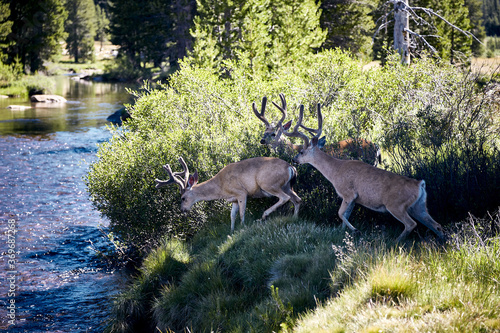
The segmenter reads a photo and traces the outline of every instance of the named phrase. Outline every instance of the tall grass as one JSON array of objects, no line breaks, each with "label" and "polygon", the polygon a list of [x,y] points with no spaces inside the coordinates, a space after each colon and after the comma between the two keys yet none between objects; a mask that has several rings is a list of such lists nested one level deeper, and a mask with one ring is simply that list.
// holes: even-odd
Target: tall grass
[{"label": "tall grass", "polygon": [[279,217],[263,222],[251,222],[239,229],[231,236],[227,236],[228,221],[207,225],[190,241],[167,241],[147,258],[137,278],[115,301],[113,320],[109,327],[111,332],[137,332],[139,326],[148,333],[158,329],[163,332],[324,332],[418,332],[425,331],[496,332],[500,327],[500,240],[497,235],[500,228],[500,212],[486,219],[469,218],[453,231],[449,243],[443,246],[428,242],[397,244],[381,232],[364,230],[361,236],[351,237],[340,228],[321,226],[308,221]]},{"label": "tall grass", "polygon": [[[470,217],[460,225],[464,227],[453,233],[453,241],[444,249],[421,244],[409,250],[405,249],[382,256],[377,264],[371,267],[365,276],[346,289],[336,298],[332,298],[325,304],[301,317],[294,331],[301,332],[440,332],[448,331],[463,332],[497,332],[500,328],[500,260],[500,239],[497,234],[500,227],[500,213],[495,216],[482,220]],[[484,229],[491,229],[492,225],[496,233],[487,233]]]}]

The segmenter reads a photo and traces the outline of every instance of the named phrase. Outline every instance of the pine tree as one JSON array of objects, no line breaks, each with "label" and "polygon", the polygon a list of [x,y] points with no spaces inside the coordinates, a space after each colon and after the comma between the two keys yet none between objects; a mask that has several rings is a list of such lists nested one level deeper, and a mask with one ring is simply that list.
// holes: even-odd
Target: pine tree
[{"label": "pine tree", "polygon": [[[468,9],[468,15],[470,22],[471,28],[471,32],[479,41],[484,41],[486,36],[486,32],[483,23],[482,0],[465,0],[466,5]],[[474,56],[480,56],[484,51],[484,46],[477,40],[473,39],[472,41],[471,50]]]},{"label": "pine tree", "polygon": [[349,0],[323,0],[321,4],[322,13],[321,18],[321,26],[328,31],[326,39],[323,48],[332,48],[339,47],[345,50],[349,50],[354,54],[361,56],[367,56],[371,54],[371,49],[372,37],[375,26],[371,13],[377,7],[377,0],[365,0],[361,1]]},{"label": "pine tree", "polygon": [[173,12],[173,5],[172,1],[157,0],[142,1],[134,0],[110,0],[110,24],[111,40],[113,44],[118,45],[135,67],[144,67],[148,62],[153,62],[155,66],[160,66],[168,56],[169,41],[176,38],[174,29]]},{"label": "pine tree", "polygon": [[483,0],[482,7],[483,16],[484,24],[486,31],[487,36],[495,36],[500,35],[500,0]]},{"label": "pine tree", "polygon": [[96,32],[97,19],[96,15],[95,6],[93,0],[67,0],[66,5],[66,9],[68,13],[68,18],[65,24],[65,29],[68,35],[66,41],[69,52],[74,58],[75,63],[77,63],[81,60],[85,61],[94,59],[94,39]]},{"label": "pine tree", "polygon": [[19,58],[25,72],[34,72],[43,68],[43,61],[50,59],[61,52],[60,42],[66,37],[64,30],[64,22],[68,16],[64,6],[63,0],[40,0],[36,1],[24,0],[16,0],[10,2],[11,19],[13,23],[12,27],[12,31],[8,38],[10,44],[8,51],[10,59]]},{"label": "pine tree", "polygon": [[106,13],[105,9],[98,4],[95,5],[96,17],[96,32],[95,39],[100,42],[100,48],[102,52],[103,43],[107,40],[107,31],[109,28],[109,20]]},{"label": "pine tree", "polygon": [[0,0],[0,61],[4,62],[5,58],[4,49],[8,46],[7,41],[7,36],[11,33],[12,29],[13,22],[9,19],[10,17],[10,11],[9,4],[4,0]]},{"label": "pine tree", "polygon": [[241,0],[227,1],[207,0],[198,0],[198,14],[193,35],[195,39],[195,47],[191,57],[197,58],[196,51],[205,42],[199,38],[209,35],[216,43],[214,47],[218,50],[210,53],[217,57],[213,61],[214,67],[220,67],[224,59],[236,59],[249,61],[254,71],[266,71],[293,62],[296,58],[301,57],[320,47],[327,33],[320,28],[320,14],[319,5],[313,0],[302,1],[294,0],[280,0],[271,2],[264,0],[253,0],[247,1]]},{"label": "pine tree", "polygon": [[[463,33],[465,31],[471,32],[472,27],[468,8],[463,0],[414,0],[409,2],[409,6],[420,8],[427,8],[442,17],[440,17],[420,9],[411,12],[413,19],[410,19],[410,30],[424,38],[425,40],[414,35],[411,36],[412,44],[411,52],[413,57],[419,54],[423,51],[431,52],[430,44],[436,51],[436,55],[445,60],[452,62],[459,62],[471,56],[471,51],[473,38]],[[374,50],[377,56],[383,59],[384,55],[384,49],[392,45],[393,37],[392,39],[393,25],[389,25],[387,29],[390,35],[377,38]],[[383,17],[383,10],[379,7],[376,18]],[[381,4],[387,4],[387,1],[381,0]],[[386,13],[391,9],[385,6]],[[415,16],[414,13],[418,14],[421,19]],[[385,22],[379,22],[380,25]],[[455,27],[450,26],[451,23]]]}]

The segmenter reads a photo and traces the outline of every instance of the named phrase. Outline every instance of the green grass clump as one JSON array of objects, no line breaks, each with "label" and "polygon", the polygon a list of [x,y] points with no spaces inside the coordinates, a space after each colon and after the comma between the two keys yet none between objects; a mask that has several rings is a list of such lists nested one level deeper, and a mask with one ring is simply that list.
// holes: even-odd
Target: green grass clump
[{"label": "green grass clump", "polygon": [[[465,332],[498,332],[498,323],[500,316],[500,270],[500,240],[497,233],[500,226],[500,214],[492,220],[481,221],[481,225],[496,225],[497,230],[493,237],[483,237],[484,233],[468,234],[462,231],[454,234],[454,241],[444,249],[422,243],[412,250],[386,253],[368,273],[325,304],[301,317],[294,331],[301,332],[440,332],[448,331]],[[471,218],[461,225],[469,226],[477,223],[477,219]]]},{"label": "green grass clump", "polygon": [[438,332],[450,330],[460,332],[498,332],[500,313],[500,240],[497,235],[500,228],[500,212],[490,219],[480,220],[472,217],[458,225],[446,246],[424,241],[395,244],[390,237],[379,232],[363,231],[361,236],[352,237],[341,228],[321,225],[299,219],[278,217],[262,222],[251,222],[228,235],[229,221],[225,220],[208,224],[190,241],[166,241],[146,258],[138,275],[130,286],[116,299],[110,332],[154,332],[156,328],[163,332],[333,332]]}]

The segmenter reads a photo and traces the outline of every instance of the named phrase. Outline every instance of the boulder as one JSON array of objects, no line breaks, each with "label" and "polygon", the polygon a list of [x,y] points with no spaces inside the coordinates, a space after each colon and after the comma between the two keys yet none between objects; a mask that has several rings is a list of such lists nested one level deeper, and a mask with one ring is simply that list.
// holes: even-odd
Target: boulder
[{"label": "boulder", "polygon": [[113,123],[121,126],[122,125],[122,121],[126,121],[129,118],[131,118],[130,114],[127,112],[125,107],[122,108],[118,110],[114,113],[112,115],[108,116],[106,120]]},{"label": "boulder", "polygon": [[57,95],[32,95],[30,99],[31,99],[31,102],[38,103],[66,103],[67,101],[65,98]]}]

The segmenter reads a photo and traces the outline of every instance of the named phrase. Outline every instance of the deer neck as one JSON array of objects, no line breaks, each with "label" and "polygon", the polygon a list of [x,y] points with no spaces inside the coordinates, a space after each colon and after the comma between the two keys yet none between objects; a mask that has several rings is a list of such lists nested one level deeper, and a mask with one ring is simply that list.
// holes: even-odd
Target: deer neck
[{"label": "deer neck", "polygon": [[219,199],[223,199],[224,198],[221,187],[219,179],[216,177],[208,180],[195,186],[191,189],[196,192],[196,195],[199,201],[207,201]]},{"label": "deer neck", "polygon": [[346,162],[345,161],[338,159],[328,154],[317,148],[314,152],[314,158],[308,163],[315,168],[327,178],[330,180],[336,178],[339,169],[342,163]]}]

